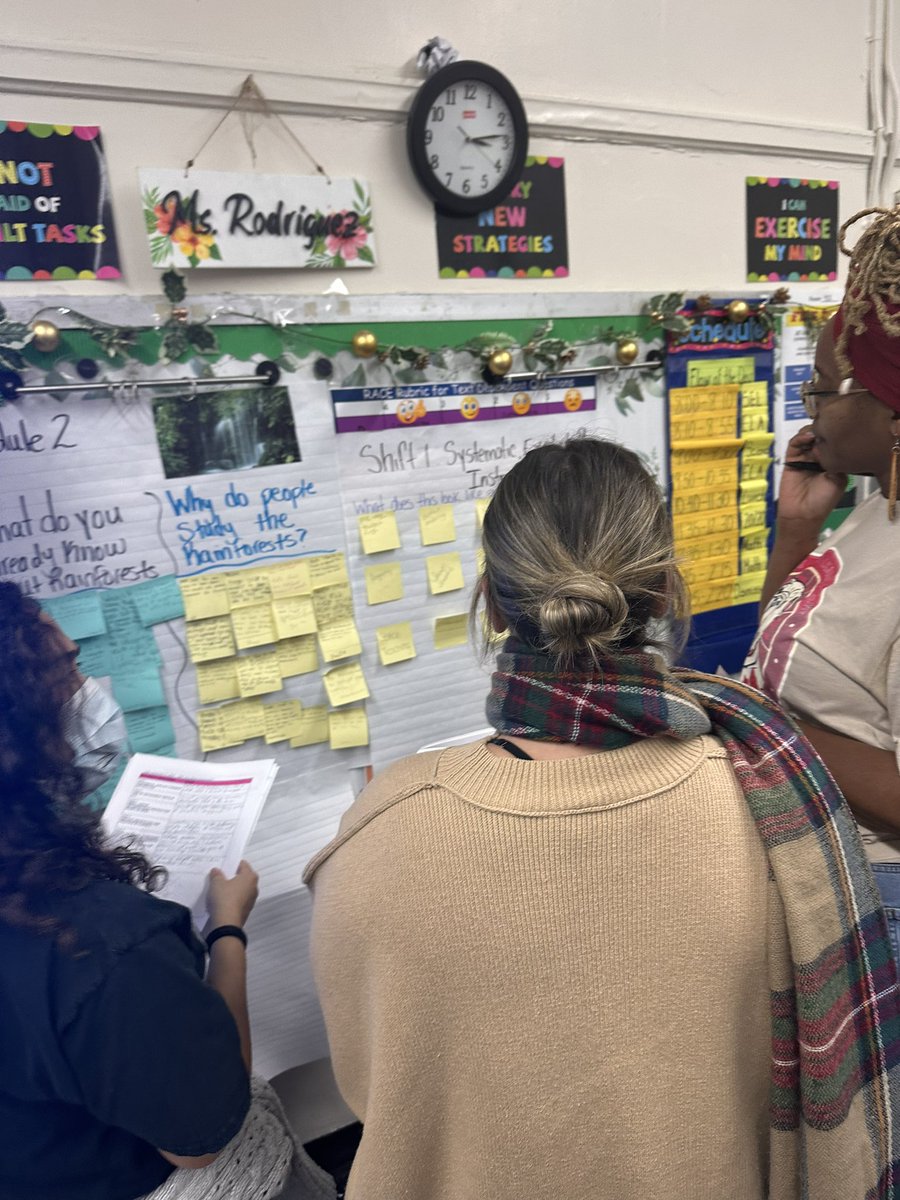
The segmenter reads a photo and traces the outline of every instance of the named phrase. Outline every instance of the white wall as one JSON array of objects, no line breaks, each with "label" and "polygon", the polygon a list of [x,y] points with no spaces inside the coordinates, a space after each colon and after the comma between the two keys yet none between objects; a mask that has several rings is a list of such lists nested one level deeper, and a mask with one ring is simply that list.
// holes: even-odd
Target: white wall
[{"label": "white wall", "polygon": [[[122,0],[45,0],[41,6],[5,6],[0,116],[9,119],[99,124],[104,132],[127,290],[145,294],[159,291],[144,239],[136,175],[138,165],[180,167],[199,147],[248,72],[330,174],[363,176],[371,182],[380,264],[372,271],[347,272],[344,280],[355,293],[522,292],[518,281],[439,281],[431,206],[414,182],[405,159],[404,113],[421,79],[415,67],[415,51],[435,32],[447,38],[466,56],[490,61],[517,83],[530,118],[532,152],[565,155],[571,276],[538,284],[542,291],[657,290],[743,290],[745,174],[839,178],[843,217],[863,206],[872,141],[867,101],[870,6],[860,0],[757,0],[751,5],[679,0],[523,0],[517,5],[458,0],[310,5],[309,0],[157,0],[150,6]],[[191,291],[322,293],[334,277],[321,272],[216,272],[194,280]],[[311,170],[287,135],[271,123],[257,134],[257,170],[303,174]],[[251,169],[251,159],[237,117],[232,115],[198,163],[209,169]],[[122,284],[3,284],[0,296],[54,291],[108,294]]]}]

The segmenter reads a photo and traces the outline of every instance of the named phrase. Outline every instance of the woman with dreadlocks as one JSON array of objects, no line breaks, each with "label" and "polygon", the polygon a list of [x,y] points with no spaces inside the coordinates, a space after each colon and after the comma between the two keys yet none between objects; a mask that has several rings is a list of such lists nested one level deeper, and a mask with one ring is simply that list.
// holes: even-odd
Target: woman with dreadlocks
[{"label": "woman with dreadlocks", "polygon": [[[795,717],[838,783],[856,817],[888,914],[895,957],[900,962],[900,551],[900,520],[897,509],[900,456],[900,208],[864,210],[841,228],[841,249],[851,257],[849,280],[843,303],[818,340],[813,378],[803,391],[810,423],[789,442],[779,494],[776,538],[763,591],[761,626],[744,671],[744,679],[776,698]],[[874,478],[878,489],[821,545],[822,524],[843,494],[850,474]],[[851,252],[846,247],[847,232],[859,219],[875,215]]]},{"label": "woman with dreadlocks", "polygon": [[193,931],[188,909],[149,894],[165,875],[134,850],[106,842],[98,816],[82,800],[108,776],[126,740],[123,716],[105,690],[78,670],[78,648],[38,606],[11,583],[0,582],[0,1141],[0,1195],[5,1200],[233,1200],[263,1200],[280,1194],[292,1172],[304,1199],[334,1196],[332,1183],[297,1152],[273,1097],[255,1080],[251,1091],[243,925],[256,899],[257,876],[245,862],[232,880],[214,870],[207,899],[213,931],[208,935],[209,967],[205,982],[206,948]]},{"label": "woman with dreadlocks", "polygon": [[772,703],[751,688],[692,672],[670,670],[651,646],[655,620],[684,603],[667,510],[656,482],[632,452],[603,440],[579,439],[534,448],[503,477],[484,517],[484,575],[476,597],[494,629],[508,635],[497,661],[486,712],[497,736],[400,762],[372,781],[345,816],[337,837],[306,868],[314,896],[313,961],[339,1087],[364,1127],[346,1198],[641,1200],[888,1200],[897,1177],[900,1118],[890,1106],[900,1032],[896,979],[883,915],[852,817],[812,750]]}]

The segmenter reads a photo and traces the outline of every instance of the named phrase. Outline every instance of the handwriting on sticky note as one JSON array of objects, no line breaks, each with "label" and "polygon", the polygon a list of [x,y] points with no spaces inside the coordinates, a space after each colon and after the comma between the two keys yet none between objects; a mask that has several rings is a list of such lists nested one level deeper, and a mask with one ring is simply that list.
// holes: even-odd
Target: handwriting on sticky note
[{"label": "handwriting on sticky note", "polygon": [[231,610],[258,604],[268,603],[272,596],[269,578],[265,570],[245,570],[229,572],[224,577]]},{"label": "handwriting on sticky note", "polygon": [[278,640],[271,604],[267,603],[240,608],[232,611],[231,618],[237,645],[241,650],[273,643]]},{"label": "handwriting on sticky note", "polygon": [[338,622],[319,632],[318,637],[320,650],[323,658],[326,662],[331,662],[341,658],[350,657],[361,653],[361,644],[357,628],[353,619]]},{"label": "handwriting on sticky note", "polygon": [[66,634],[70,638],[74,640],[102,635],[107,632],[106,620],[104,616],[100,592],[93,590],[44,600],[42,606]]},{"label": "handwriting on sticky note", "polygon": [[353,618],[353,605],[351,588],[348,581],[327,586],[314,591],[312,598],[317,628],[321,629],[338,621]]},{"label": "handwriting on sticky note", "polygon": [[217,710],[223,714],[227,735],[232,739],[229,744],[236,745],[251,739],[264,736],[265,724],[262,701],[254,699],[246,699],[223,705]]},{"label": "handwriting on sticky note", "polygon": [[269,585],[273,598],[280,598],[304,595],[308,595],[312,589],[309,564],[306,560],[298,560],[293,562],[284,563],[268,568]]},{"label": "handwriting on sticky note", "polygon": [[436,618],[434,628],[434,643],[435,649],[444,649],[467,643],[468,639],[468,614],[462,613]]},{"label": "handwriting on sticky note", "polygon": [[276,598],[272,602],[272,611],[276,631],[279,639],[296,637],[315,632],[317,627],[316,618],[311,595]]},{"label": "handwriting on sticky note", "polygon": [[328,709],[324,706],[303,707],[297,734],[291,736],[290,741],[292,748],[298,748],[327,741],[329,737]]},{"label": "handwriting on sticky note", "polygon": [[217,708],[198,711],[197,720],[200,744],[201,749],[204,753],[213,751],[236,744],[231,738],[223,712],[223,708]]},{"label": "handwriting on sticky note", "polygon": [[202,620],[187,622],[186,633],[190,656],[194,664],[208,660],[233,656],[235,652],[235,641],[230,616],[217,616]]},{"label": "handwriting on sticky note", "polygon": [[368,698],[370,693],[361,667],[358,662],[353,662],[324,673],[323,682],[331,705],[336,707]]},{"label": "handwriting on sticky note", "polygon": [[146,580],[130,589],[133,601],[143,625],[149,626],[179,618],[185,615],[184,601],[175,575],[165,575],[153,580]]},{"label": "handwriting on sticky note", "polygon": [[364,706],[359,708],[341,709],[328,714],[329,739],[331,748],[335,750],[369,745],[369,735],[367,718]]},{"label": "handwriting on sticky note", "polygon": [[441,555],[429,556],[426,561],[426,567],[429,586],[432,595],[460,589],[464,587],[464,580],[459,552],[451,552]]},{"label": "handwriting on sticky note", "polygon": [[455,541],[456,533],[452,504],[425,505],[418,509],[421,542],[424,546]]},{"label": "handwriting on sticky note", "polygon": [[401,542],[395,512],[379,512],[363,514],[358,517],[358,525],[361,543],[365,555],[380,553],[400,548]]},{"label": "handwriting on sticky note", "polygon": [[265,739],[268,744],[286,740],[298,735],[302,729],[302,704],[296,700],[288,700],[263,705],[265,728]]},{"label": "handwriting on sticky note", "polygon": [[227,614],[231,609],[223,576],[200,576],[178,580],[184,604],[185,618],[188,622]]},{"label": "handwriting on sticky note", "polygon": [[318,669],[318,655],[315,634],[311,634],[282,640],[276,646],[276,652],[279,662],[281,673],[283,678],[312,672]]},{"label": "handwriting on sticky note", "polygon": [[202,703],[211,703],[238,698],[240,694],[237,680],[236,659],[229,658],[196,664],[199,697]]},{"label": "handwriting on sticky note", "polygon": [[279,657],[276,651],[272,650],[261,654],[246,655],[236,659],[236,667],[240,696],[244,698],[265,694],[280,690],[282,686],[282,678]]},{"label": "handwriting on sticky note", "polygon": [[160,706],[166,703],[160,671],[156,664],[150,664],[142,668],[132,669],[122,675],[112,674],[112,689],[119,706],[126,712]]},{"label": "handwriting on sticky note", "polygon": [[343,553],[333,553],[335,554],[316,556],[307,560],[309,565],[311,582],[313,590],[335,584],[348,582],[345,560]]},{"label": "handwriting on sticky note", "polygon": [[373,605],[403,599],[404,592],[401,566],[399,562],[392,562],[365,567],[365,578],[367,601],[369,605]]},{"label": "handwriting on sticky note", "polygon": [[382,627],[376,629],[376,638],[379,656],[381,663],[386,666],[416,657],[412,626],[410,622],[402,622]]}]

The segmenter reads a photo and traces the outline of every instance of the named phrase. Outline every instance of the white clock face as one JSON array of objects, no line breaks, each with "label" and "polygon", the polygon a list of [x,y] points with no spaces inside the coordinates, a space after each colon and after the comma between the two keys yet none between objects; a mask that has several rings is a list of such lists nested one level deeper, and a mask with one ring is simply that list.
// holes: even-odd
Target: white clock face
[{"label": "white clock face", "polygon": [[511,113],[505,101],[496,90],[483,82],[460,80],[447,87],[435,100],[428,113],[424,135],[425,149],[429,166],[438,182],[456,195],[474,197],[486,194],[498,185],[513,161],[515,137]]}]

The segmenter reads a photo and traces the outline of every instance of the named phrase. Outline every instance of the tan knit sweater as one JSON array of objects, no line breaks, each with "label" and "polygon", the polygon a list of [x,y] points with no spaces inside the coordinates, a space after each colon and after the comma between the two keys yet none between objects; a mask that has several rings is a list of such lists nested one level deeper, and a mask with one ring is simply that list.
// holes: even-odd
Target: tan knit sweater
[{"label": "tan knit sweater", "polygon": [[377,778],[348,810],[337,838],[308,865],[306,877],[314,889],[313,959],[339,1089],[366,1127],[347,1193],[348,1200],[762,1200],[767,1168],[769,1012],[767,981],[767,861],[725,753],[713,737],[681,743],[659,739],[585,757],[529,762],[495,756],[480,743],[404,760]]}]

